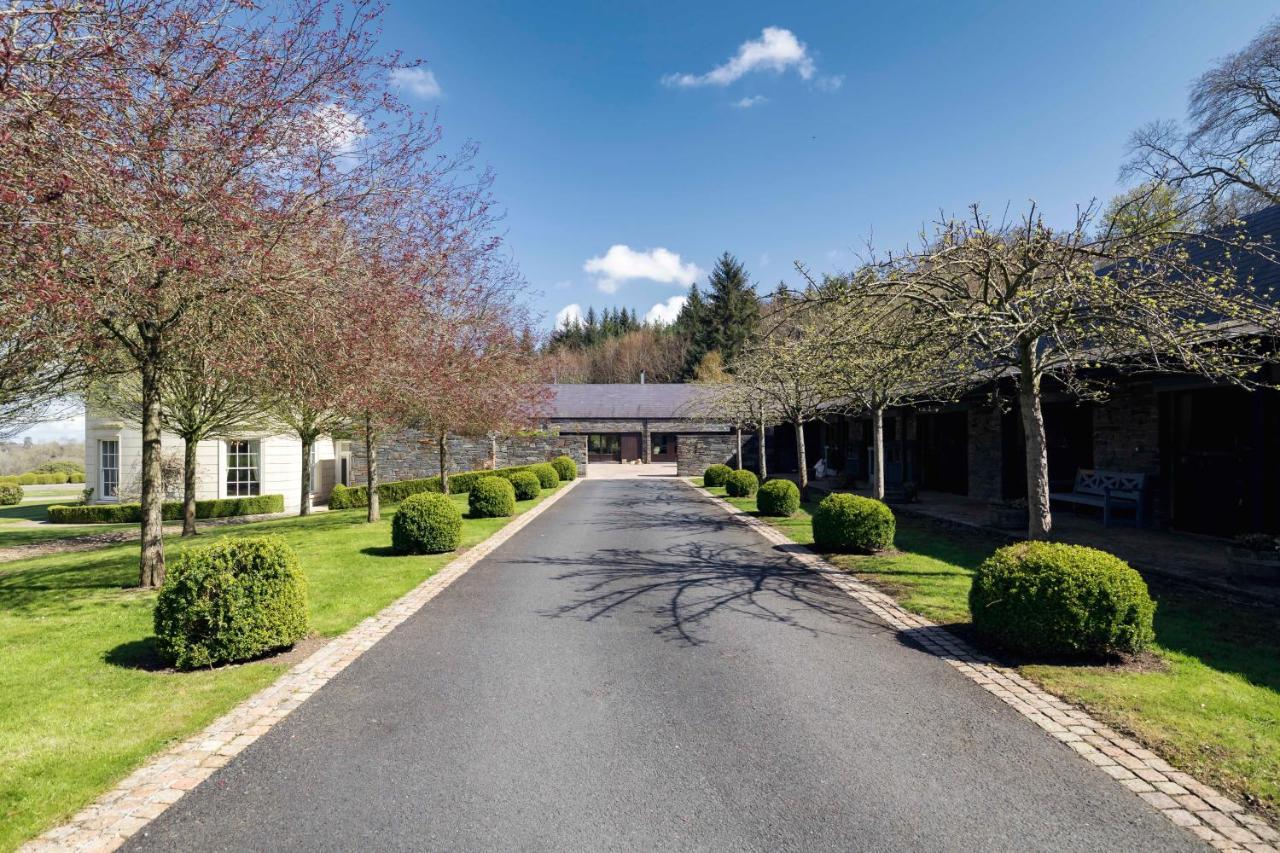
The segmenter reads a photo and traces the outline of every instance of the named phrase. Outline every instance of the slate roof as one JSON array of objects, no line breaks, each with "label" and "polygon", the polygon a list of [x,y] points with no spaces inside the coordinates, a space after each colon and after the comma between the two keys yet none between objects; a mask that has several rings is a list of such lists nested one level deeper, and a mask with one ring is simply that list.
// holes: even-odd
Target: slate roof
[{"label": "slate roof", "polygon": [[642,384],[555,384],[550,386],[553,396],[549,405],[550,419],[563,418],[635,419],[694,418],[705,416],[704,406],[714,392],[712,388],[703,385],[646,383]]}]

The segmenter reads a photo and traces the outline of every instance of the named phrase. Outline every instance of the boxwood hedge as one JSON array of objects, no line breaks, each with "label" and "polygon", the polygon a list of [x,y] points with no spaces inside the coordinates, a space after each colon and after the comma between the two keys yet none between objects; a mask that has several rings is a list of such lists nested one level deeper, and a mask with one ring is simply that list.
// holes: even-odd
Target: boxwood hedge
[{"label": "boxwood hedge", "polygon": [[516,499],[521,501],[536,499],[540,494],[542,486],[537,475],[532,471],[516,471],[504,476],[512,484]]},{"label": "boxwood hedge", "polygon": [[154,624],[160,656],[181,670],[252,659],[274,650],[289,647],[305,637],[308,631],[306,583],[295,553],[281,536],[226,538],[210,544],[186,549],[174,561],[155,605]]},{"label": "boxwood hedge", "polygon": [[706,469],[703,476],[703,485],[708,488],[715,487],[724,486],[727,478],[733,471],[729,466],[722,464],[713,464]]},{"label": "boxwood hedge", "polygon": [[23,498],[24,493],[21,485],[4,483],[0,485],[0,506],[7,506],[19,504]]},{"label": "boxwood hedge", "polygon": [[576,479],[577,475],[577,469],[576,462],[570,457],[565,455],[554,458],[550,463],[555,469],[561,481],[567,482]]},{"label": "boxwood hedge", "polygon": [[794,482],[784,479],[772,479],[760,486],[757,498],[757,507],[761,515],[776,517],[790,517],[798,511],[800,504],[800,495],[798,487]]},{"label": "boxwood hedge", "polygon": [[479,479],[472,486],[468,494],[468,503],[470,515],[476,518],[506,517],[515,514],[515,493],[512,484],[503,477],[490,475]]},{"label": "boxwood hedge", "polygon": [[819,550],[838,553],[845,552],[873,553],[893,547],[896,523],[893,513],[884,503],[874,499],[843,493],[833,493],[822,500],[812,518],[812,528],[815,544]]},{"label": "boxwood hedge", "polygon": [[[378,489],[380,500],[385,503],[397,503],[414,494],[442,492],[441,479],[437,476],[426,478],[380,483]],[[453,494],[467,494],[479,479],[497,474],[502,476],[519,471],[528,470],[533,466],[514,466],[493,470],[486,469],[448,475],[449,491]],[[343,486],[341,493],[336,485],[329,501],[329,509],[346,509],[368,506],[368,493],[367,486],[349,487]],[[334,493],[338,494],[339,505],[334,505]]]},{"label": "boxwood hedge", "polygon": [[[48,520],[53,523],[80,524],[107,523],[137,523],[141,521],[141,507],[139,503],[120,503],[116,504],[54,505],[47,507]],[[250,497],[215,499],[196,501],[196,518],[203,519],[277,513],[284,512],[284,499],[282,495],[262,495]],[[167,501],[162,506],[162,518],[169,521],[181,520],[183,515],[183,504],[179,501]]]},{"label": "boxwood hedge", "polygon": [[1056,656],[1097,656],[1144,651],[1154,639],[1153,620],[1155,605],[1141,576],[1124,561],[1108,553],[1083,546],[1044,542],[1024,542],[1000,548],[976,570],[970,592],[970,607],[975,628],[1002,646],[1024,654]]},{"label": "boxwood hedge", "polygon": [[400,503],[392,519],[392,545],[394,549],[403,553],[426,554],[442,553],[456,550],[461,541],[462,529],[462,519],[461,512],[450,498],[441,494],[423,493],[411,496]]},{"label": "boxwood hedge", "polygon": [[555,467],[548,463],[538,463],[528,467],[528,470],[536,475],[540,483],[541,488],[548,489],[552,489],[557,488],[560,482],[560,478]]},{"label": "boxwood hedge", "polygon": [[759,486],[758,478],[753,472],[746,470],[733,470],[725,479],[724,486],[728,495],[732,497],[749,497],[755,494]]}]

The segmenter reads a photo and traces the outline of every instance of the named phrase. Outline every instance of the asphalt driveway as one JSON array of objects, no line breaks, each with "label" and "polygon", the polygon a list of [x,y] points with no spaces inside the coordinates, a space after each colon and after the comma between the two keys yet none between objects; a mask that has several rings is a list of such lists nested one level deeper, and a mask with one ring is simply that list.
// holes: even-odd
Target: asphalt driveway
[{"label": "asphalt driveway", "polygon": [[474,568],[129,843],[134,850],[1171,850],[1205,849],[1142,802],[944,663],[908,644],[850,599],[735,522],[691,489],[671,479],[586,481]]}]

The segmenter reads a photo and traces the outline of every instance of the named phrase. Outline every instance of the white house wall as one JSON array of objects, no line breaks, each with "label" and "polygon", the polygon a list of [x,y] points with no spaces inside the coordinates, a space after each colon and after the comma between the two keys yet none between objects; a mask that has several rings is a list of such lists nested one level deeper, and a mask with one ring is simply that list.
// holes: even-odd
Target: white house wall
[{"label": "white house wall", "polygon": [[[92,414],[86,417],[85,440],[86,486],[94,488],[94,502],[106,502],[101,493],[99,441],[116,439],[119,443],[119,481],[121,490],[127,490],[130,484],[138,480],[141,469],[141,433],[139,429],[127,426],[121,420]],[[249,432],[232,437],[259,441],[259,477],[261,494],[279,494],[283,496],[286,512],[297,512],[300,507],[301,443],[296,437],[260,432]],[[209,439],[199,443],[197,449],[197,499],[226,498],[227,439]],[[161,437],[162,453],[165,457],[176,456],[180,461],[183,451],[183,441],[177,436],[164,432]],[[335,442],[324,436],[315,445],[317,466],[335,459]],[[313,482],[313,500],[328,496],[317,493],[320,482]]]}]

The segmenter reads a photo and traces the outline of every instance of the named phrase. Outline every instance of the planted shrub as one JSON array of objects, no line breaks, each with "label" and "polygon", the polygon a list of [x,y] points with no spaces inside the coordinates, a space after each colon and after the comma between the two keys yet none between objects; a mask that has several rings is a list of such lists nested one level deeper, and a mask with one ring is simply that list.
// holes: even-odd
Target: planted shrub
[{"label": "planted shrub", "polygon": [[351,506],[348,487],[340,483],[333,485],[329,498],[328,505],[329,509],[334,510],[349,509]]},{"label": "planted shrub", "polygon": [[38,484],[38,475],[29,472],[18,475],[18,483],[21,485],[34,485]]},{"label": "planted shrub", "polygon": [[531,500],[538,497],[541,491],[541,486],[538,476],[532,471],[518,471],[507,475],[506,479],[511,483],[517,500]]},{"label": "planted shrub", "polygon": [[728,495],[732,497],[749,497],[755,494],[759,486],[758,478],[753,472],[746,470],[734,470],[725,478],[724,486]]},{"label": "planted shrub", "polygon": [[175,559],[155,605],[154,622],[158,650],[163,659],[181,670],[247,660],[293,645],[308,634],[306,583],[295,553],[280,535],[225,539],[203,546],[188,548]]},{"label": "planted shrub", "polygon": [[760,515],[780,517],[790,517],[798,511],[800,504],[800,494],[797,485],[790,480],[782,479],[773,479],[760,486],[757,498],[757,505]]},{"label": "planted shrub", "polygon": [[[82,524],[103,523],[136,523],[141,521],[141,508],[139,503],[123,503],[119,504],[96,504],[54,505],[47,508],[49,522]],[[284,500],[282,495],[262,495],[250,497],[201,500],[196,502],[196,518],[203,519],[277,513],[284,511]],[[173,521],[182,520],[183,508],[181,501],[170,501],[162,504],[162,516],[164,520]]]},{"label": "planted shrub", "polygon": [[1029,655],[1066,656],[1099,656],[1143,651],[1154,640],[1153,621],[1155,605],[1141,576],[1121,559],[1103,551],[1082,546],[1043,542],[1024,542],[1000,548],[976,570],[970,592],[970,608],[976,629],[1004,647]]},{"label": "planted shrub", "polygon": [[24,493],[21,485],[4,483],[0,485],[0,506],[7,506],[19,504],[23,497]]},{"label": "planted shrub", "polygon": [[872,553],[892,547],[896,525],[893,513],[884,503],[874,499],[848,494],[830,494],[822,500],[812,519],[812,529],[816,547],[823,551]]},{"label": "planted shrub", "polygon": [[703,483],[705,487],[715,487],[724,486],[727,478],[734,471],[729,466],[721,464],[713,464],[706,469],[703,476]]},{"label": "planted shrub", "polygon": [[74,472],[69,475],[68,483],[85,483],[85,474],[80,472]]},{"label": "planted shrub", "polygon": [[565,454],[554,459],[549,463],[556,471],[560,481],[568,482],[576,479],[577,475],[577,469],[576,462],[570,457]]},{"label": "planted shrub", "polygon": [[560,478],[555,468],[549,463],[540,463],[529,466],[528,470],[535,474],[539,481],[541,488],[550,489],[558,487]]},{"label": "planted shrub", "polygon": [[512,484],[507,480],[498,476],[488,476],[478,479],[468,492],[468,503],[470,515],[477,518],[504,517],[513,515],[515,511],[515,493]]},{"label": "planted shrub", "polygon": [[441,494],[424,493],[411,496],[400,503],[392,519],[392,545],[395,550],[405,553],[424,554],[435,554],[456,550],[461,541],[462,525],[461,512],[450,498]]}]

